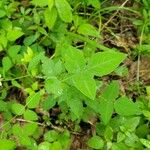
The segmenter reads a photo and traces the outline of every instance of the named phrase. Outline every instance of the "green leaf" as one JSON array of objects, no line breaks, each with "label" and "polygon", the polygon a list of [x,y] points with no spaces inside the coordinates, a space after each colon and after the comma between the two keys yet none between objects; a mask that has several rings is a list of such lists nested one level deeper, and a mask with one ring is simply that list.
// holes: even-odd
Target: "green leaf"
[{"label": "green leaf", "polygon": [[99,111],[101,115],[101,118],[103,122],[105,125],[108,124],[109,120],[110,121],[113,111],[113,105],[114,107],[113,102],[114,101],[106,100],[101,100],[99,108]]},{"label": "green leaf", "polygon": [[38,93],[35,93],[27,98],[26,103],[26,104],[28,107],[29,108],[36,108],[39,104],[41,96],[40,97],[40,92],[36,92]]},{"label": "green leaf", "polygon": [[23,115],[25,120],[35,121],[38,120],[38,116],[34,111],[30,110],[26,110]]},{"label": "green leaf", "polygon": [[17,103],[12,104],[12,108],[11,106],[12,112],[16,115],[22,115],[23,114],[25,110],[25,106],[22,106],[24,105]]},{"label": "green leaf", "polygon": [[55,76],[60,74],[62,70],[62,62],[60,60],[56,62],[52,61],[54,60],[49,59],[45,58],[47,59],[43,59],[42,62],[43,63],[42,66],[42,71],[45,76],[49,78],[50,77]]},{"label": "green leaf", "polygon": [[88,143],[88,146],[94,149],[102,149],[104,146],[104,142],[102,138],[98,136],[94,135],[96,136],[94,136],[88,140],[87,145]]},{"label": "green leaf", "polygon": [[128,147],[127,147],[125,143],[120,143],[122,142],[118,143],[113,143],[112,146],[112,150],[128,150],[130,148]]},{"label": "green leaf", "polygon": [[109,126],[107,126],[104,133],[104,136],[107,141],[111,141],[113,138],[113,129]]},{"label": "green leaf", "polygon": [[81,24],[78,28],[77,32],[81,34],[86,35],[92,36],[99,37],[100,32],[99,34],[98,30],[96,30],[96,28],[90,24],[86,23],[87,24]]},{"label": "green leaf", "polygon": [[140,117],[134,117],[130,118],[126,118],[126,120],[122,126],[120,126],[121,131],[125,132],[123,133],[131,132],[135,131],[135,130],[139,124],[140,122]]},{"label": "green leaf", "polygon": [[48,0],[48,8],[51,10],[54,5],[54,2],[56,1],[52,0]]},{"label": "green leaf", "polygon": [[0,139],[0,149],[3,150],[13,150],[17,147],[16,146],[15,142],[10,140],[4,139]]},{"label": "green leaf", "polygon": [[124,140],[126,136],[125,135],[124,133],[120,132],[118,132],[117,135],[117,141],[118,143]]},{"label": "green leaf", "polygon": [[28,136],[29,136],[33,135],[38,127],[37,123],[33,123],[35,122],[31,123],[26,123],[23,127],[22,129],[25,135],[26,134]]},{"label": "green leaf", "polygon": [[103,122],[105,125],[108,124],[109,120],[110,121],[113,111],[114,104],[114,100],[118,97],[119,93],[119,86],[118,82],[114,81],[108,85],[102,94],[100,98],[99,113],[100,111],[101,117],[101,118]]},{"label": "green leaf", "polygon": [[33,44],[37,39],[39,37],[39,33],[35,33],[37,34],[31,35],[26,37],[23,42],[25,46],[29,46]]},{"label": "green leaf", "polygon": [[7,39],[10,41],[14,41],[21,37],[24,33],[22,32],[20,28],[15,28],[11,30],[8,30],[7,35]]},{"label": "green leaf", "polygon": [[0,9],[0,18],[4,17],[6,14],[5,10]]},{"label": "green leaf", "polygon": [[63,57],[65,62],[65,66],[68,72],[70,73],[74,73],[80,71],[84,69],[86,63],[85,62],[84,55],[83,57],[83,52],[77,49],[76,48],[66,44],[66,45],[65,44],[61,46],[63,47],[62,48],[61,52],[62,56]]},{"label": "green leaf", "polygon": [[19,45],[14,45],[10,47],[9,46],[8,53],[9,55],[12,59],[14,62],[14,59],[17,59],[17,55],[21,48],[21,46]]},{"label": "green leaf", "polygon": [[70,111],[75,114],[77,118],[80,118],[82,116],[83,110],[83,105],[81,100],[77,99],[69,99],[67,100],[67,104],[70,108]]},{"label": "green leaf", "polygon": [[45,141],[41,143],[38,145],[38,150],[52,150],[50,149],[51,145],[49,142],[48,142]]},{"label": "green leaf", "polygon": [[1,112],[6,111],[8,110],[7,103],[1,100],[0,101],[0,110]]},{"label": "green leaf", "polygon": [[3,68],[4,72],[7,72],[12,66],[13,65],[11,59],[7,56],[2,59]]},{"label": "green leaf", "polygon": [[57,17],[57,11],[55,7],[54,6],[51,10],[48,8],[46,9],[44,13],[45,21],[46,26],[50,29],[52,29],[56,21]]},{"label": "green leaf", "polygon": [[82,73],[76,74],[72,77],[73,85],[81,92],[86,96],[91,99],[94,100],[96,95],[96,85],[95,81],[92,76],[88,75],[85,71],[85,73]]},{"label": "green leaf", "polygon": [[62,149],[65,150],[69,150],[70,145],[71,141],[70,132],[67,130],[66,129],[63,133],[59,134],[58,138],[58,142],[59,140],[62,146]]},{"label": "green leaf", "polygon": [[9,19],[3,19],[5,20],[1,20],[1,27],[6,30],[12,29],[13,26],[12,23]]},{"label": "green leaf", "polygon": [[40,63],[41,59],[43,59],[44,55],[44,54],[45,53],[41,52],[39,53],[31,59],[28,66],[28,70],[30,71],[36,68],[39,63]]},{"label": "green leaf", "polygon": [[57,140],[58,136],[58,133],[54,130],[53,130],[46,132],[44,135],[44,140],[49,142],[53,142]]},{"label": "green leaf", "polygon": [[62,147],[60,142],[56,141],[57,142],[54,142],[50,148],[52,150],[62,150]]},{"label": "green leaf", "polygon": [[44,6],[48,5],[48,0],[32,0],[31,2],[32,4],[40,7],[44,7]]},{"label": "green leaf", "polygon": [[120,114],[118,115],[126,116],[137,115],[141,113],[140,109],[139,109],[138,105],[131,100],[130,100],[126,97],[122,97],[120,98],[115,102],[114,106],[116,113]]},{"label": "green leaf", "polygon": [[103,76],[108,74],[115,70],[124,59],[125,59],[126,55],[122,53],[116,52],[99,52],[95,54],[89,59],[89,60],[87,68],[89,72],[93,73],[95,75],[99,76]]},{"label": "green leaf", "polygon": [[49,97],[45,99],[47,100],[44,100],[42,104],[42,108],[45,110],[50,110],[54,105],[55,107],[56,101],[57,100],[53,97],[51,96],[47,96]]},{"label": "green leaf", "polygon": [[61,80],[60,82],[56,77],[52,77],[48,79],[45,81],[45,88],[48,93],[51,93],[55,95],[56,96],[60,96],[62,93],[63,92]]},{"label": "green leaf", "polygon": [[59,15],[62,20],[62,21],[67,22],[71,22],[72,20],[72,14],[71,7],[67,1],[68,0],[55,0],[55,4]]},{"label": "green leaf", "polygon": [[140,139],[140,141],[143,145],[149,149],[150,149],[150,140],[144,139]]},{"label": "green leaf", "polygon": [[114,101],[119,95],[119,85],[118,81],[112,81],[104,90],[100,97],[103,99]]}]

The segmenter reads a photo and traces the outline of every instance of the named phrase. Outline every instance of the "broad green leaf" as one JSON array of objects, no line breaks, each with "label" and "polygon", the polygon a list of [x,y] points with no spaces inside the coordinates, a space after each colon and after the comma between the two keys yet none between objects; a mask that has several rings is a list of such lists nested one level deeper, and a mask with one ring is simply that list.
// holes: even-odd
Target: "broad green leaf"
[{"label": "broad green leaf", "polygon": [[140,122],[140,117],[133,117],[131,118],[126,118],[126,119],[125,123],[121,126],[120,127],[121,131],[125,132],[123,133],[131,132],[135,131],[135,130],[139,124]]},{"label": "broad green leaf", "polygon": [[15,28],[11,30],[8,30],[7,35],[7,39],[10,41],[14,41],[21,37],[24,33],[22,32],[20,28]]},{"label": "broad green leaf", "polygon": [[115,70],[124,59],[125,59],[126,55],[122,53],[118,52],[99,52],[97,53],[96,53],[90,58],[88,63],[87,70],[95,75],[99,76],[103,76],[108,74]]},{"label": "broad green leaf", "polygon": [[88,140],[87,145],[92,148],[95,149],[102,149],[104,146],[104,142],[102,138],[96,135],[94,136]]},{"label": "broad green leaf", "polygon": [[22,146],[26,146],[27,147],[32,145],[33,146],[34,146],[30,137],[25,135],[21,136],[19,138],[20,143]]},{"label": "broad green leaf", "polygon": [[111,141],[113,138],[113,129],[109,126],[107,126],[104,133],[104,136],[107,141]]},{"label": "broad green leaf", "polygon": [[96,30],[96,28],[90,24],[86,23],[87,24],[81,24],[78,28],[77,32],[81,34],[86,35],[92,36],[99,37],[100,32],[99,34],[98,30]]},{"label": "broad green leaf", "polygon": [[26,104],[28,107],[29,108],[36,108],[39,104],[41,96],[40,97],[40,92],[36,92],[38,93],[35,93],[27,98],[26,103]]},{"label": "broad green leaf", "polygon": [[113,143],[112,145],[112,149],[110,150],[128,150],[129,148],[125,143],[119,142],[121,143]]},{"label": "broad green leaf", "polygon": [[33,0],[30,2],[34,5],[38,6],[43,7],[47,5],[48,5],[48,0]]},{"label": "broad green leaf", "polygon": [[12,29],[13,25],[12,26],[12,21],[11,21],[8,19],[3,19],[5,20],[1,20],[1,27],[6,30]]},{"label": "broad green leaf", "polygon": [[108,124],[109,120],[110,121],[113,111],[113,105],[114,107],[113,102],[114,101],[112,101],[105,99],[107,100],[101,100],[100,103],[99,107],[99,111],[101,115],[101,118],[103,122],[105,125]]},{"label": "broad green leaf", "polygon": [[65,150],[69,150],[70,145],[71,141],[71,139],[70,132],[67,130],[66,129],[63,133],[59,134],[58,138],[58,142],[59,140],[62,146],[62,149]]},{"label": "broad green leaf", "polygon": [[56,77],[52,77],[48,79],[45,81],[45,88],[47,92],[55,95],[56,96],[60,96],[62,94],[63,90],[61,81],[59,81]]},{"label": "broad green leaf", "polygon": [[49,97],[45,99],[47,100],[44,100],[42,104],[42,108],[45,110],[50,110],[54,105],[55,107],[56,101],[57,100],[53,97],[51,96],[47,96]]},{"label": "broad green leaf", "polygon": [[144,116],[145,116],[147,120],[150,120],[150,111],[146,110],[143,110],[142,112]]},{"label": "broad green leaf", "polygon": [[31,35],[26,37],[23,42],[25,46],[29,46],[33,44],[37,39],[39,37],[39,33],[35,33],[37,34]]},{"label": "broad green leaf", "polygon": [[17,103],[12,104],[12,108],[11,106],[12,112],[16,115],[22,115],[23,114],[25,110],[25,106],[22,106],[24,105]]},{"label": "broad green leaf", "polygon": [[6,14],[5,10],[0,9],[0,18],[4,17]]},{"label": "broad green leaf", "polygon": [[37,123],[33,123],[35,122],[31,123],[26,123],[23,127],[22,129],[25,135],[26,134],[28,136],[29,136],[33,135],[38,127]]},{"label": "broad green leaf", "polygon": [[2,51],[5,47],[6,49],[8,41],[5,35],[1,35],[0,38],[0,47],[1,45],[0,51]]},{"label": "broad green leaf", "polygon": [[43,65],[42,63],[42,70],[43,74],[47,76],[48,77],[50,77],[54,75],[54,64],[53,60],[49,59],[44,59],[46,60],[42,61]]},{"label": "broad green leaf", "polygon": [[9,46],[8,53],[9,55],[12,59],[13,62],[15,58],[16,59],[17,59],[17,55],[19,52],[21,48],[21,46],[19,45],[14,45],[10,47]]},{"label": "broad green leaf", "polygon": [[49,142],[48,142],[45,141],[41,143],[38,145],[38,150],[52,150],[50,149],[51,145]]},{"label": "broad green leaf", "polygon": [[149,149],[150,149],[150,140],[144,139],[140,139],[140,141],[143,145]]},{"label": "broad green leaf", "polygon": [[13,135],[17,136],[18,137],[23,135],[24,134],[22,130],[22,129],[19,124],[14,124],[12,128],[12,131]]},{"label": "broad green leaf", "polygon": [[55,62],[53,60],[49,59],[45,58],[47,59],[42,60],[42,64],[43,62],[42,67],[42,71],[44,75],[48,78],[52,77],[53,76],[59,75],[62,71],[63,66],[62,68],[62,62],[59,60]]},{"label": "broad green leaf", "polygon": [[48,0],[48,8],[51,10],[54,5],[55,1],[53,0]]},{"label": "broad green leaf", "polygon": [[3,68],[4,72],[7,72],[13,65],[11,59],[7,56],[3,58],[2,61]]},{"label": "broad green leaf", "polygon": [[53,143],[50,148],[52,150],[63,150],[60,142],[57,141]]},{"label": "broad green leaf", "polygon": [[118,97],[119,93],[119,85],[118,81],[112,81],[104,90],[100,97],[103,99],[107,99],[108,100],[113,101]]},{"label": "broad green leaf", "polygon": [[70,46],[71,45],[66,45],[64,44],[61,51],[62,57],[63,57],[65,62],[65,66],[68,72],[70,73],[74,73],[80,71],[84,69],[86,63],[85,62],[84,55],[83,57],[83,52],[74,47]]},{"label": "broad green leaf", "polygon": [[86,73],[78,73],[80,74],[75,74],[72,78],[73,84],[76,88],[86,96],[91,99],[94,100],[96,95],[96,84],[94,79],[92,78],[94,77],[92,77]]},{"label": "broad green leaf", "polygon": [[144,124],[139,125],[137,129],[136,130],[136,134],[138,137],[143,138],[147,136],[147,134],[149,134],[150,133],[149,129],[149,125],[146,123]]},{"label": "broad green leaf", "polygon": [[[128,134],[126,138],[125,137],[125,141],[124,141],[126,145],[130,146],[137,147],[139,148],[137,144],[139,143],[139,139],[135,133],[126,133]],[[141,145],[141,144],[140,143],[140,145]]]},{"label": "broad green leaf", "polygon": [[30,110],[26,110],[23,115],[25,120],[35,121],[38,120],[38,116],[34,111]]},{"label": "broad green leaf", "polygon": [[131,100],[130,100],[126,97],[122,97],[120,98],[115,102],[114,106],[116,113],[120,114],[118,115],[126,116],[137,115],[141,113],[140,109],[139,109],[138,105]]},{"label": "broad green leaf", "polygon": [[117,141],[118,143],[124,140],[126,136],[125,135],[124,133],[120,132],[118,132],[117,135]]},{"label": "broad green leaf", "polygon": [[3,150],[14,150],[16,147],[16,145],[14,141],[6,139],[0,139],[0,149]]},{"label": "broad green leaf", "polygon": [[119,93],[119,86],[118,82],[114,81],[113,82],[109,84],[103,92],[100,98],[99,113],[100,111],[101,117],[101,118],[104,124],[106,125],[109,121],[111,118],[113,111],[114,104],[114,100],[118,97]]},{"label": "broad green leaf", "polygon": [[82,116],[83,110],[83,105],[81,100],[77,99],[69,99],[67,100],[67,104],[70,108],[70,111],[75,114],[77,118],[80,118]]},{"label": "broad green leaf", "polygon": [[55,0],[55,5],[57,9],[59,15],[61,19],[65,22],[71,22],[72,20],[72,13],[70,4],[66,1],[68,0]]},{"label": "broad green leaf", "polygon": [[59,135],[58,134],[55,130],[53,130],[46,132],[44,135],[44,140],[49,142],[53,142],[56,141]]},{"label": "broad green leaf", "polygon": [[7,111],[8,110],[7,103],[2,100],[0,100],[0,112]]},{"label": "broad green leaf", "polygon": [[57,17],[57,11],[55,7],[54,6],[51,10],[48,8],[46,9],[44,13],[45,21],[46,26],[50,29],[52,29],[56,21]]}]

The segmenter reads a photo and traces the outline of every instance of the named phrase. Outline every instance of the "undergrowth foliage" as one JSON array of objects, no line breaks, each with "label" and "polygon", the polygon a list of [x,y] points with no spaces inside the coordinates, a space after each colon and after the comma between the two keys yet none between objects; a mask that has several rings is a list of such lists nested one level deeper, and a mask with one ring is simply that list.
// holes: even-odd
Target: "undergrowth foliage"
[{"label": "undergrowth foliage", "polygon": [[[131,3],[127,0],[125,2],[120,1],[116,3],[108,0],[25,0],[21,1],[7,0],[0,0],[0,104],[0,150],[61,150],[88,149],[135,150],[150,149],[150,135],[149,131],[150,109],[150,104],[146,97],[140,90],[140,83],[136,87],[139,96],[133,101],[132,97],[124,92],[120,83],[127,79],[128,71],[128,67],[124,62],[129,58],[134,58],[138,57],[138,65],[142,54],[149,54],[149,32],[150,2],[147,0],[136,0]],[[117,32],[113,28],[118,14],[124,13],[126,16],[126,10],[133,15],[129,20],[137,31],[139,43],[131,50],[126,49],[125,46],[113,46],[105,41],[108,35],[121,41]],[[139,64],[137,67],[137,81],[140,82],[139,71]],[[150,95],[149,86],[146,86],[147,96]],[[76,145],[77,138],[80,139]]]}]

